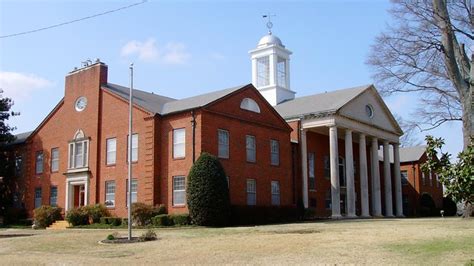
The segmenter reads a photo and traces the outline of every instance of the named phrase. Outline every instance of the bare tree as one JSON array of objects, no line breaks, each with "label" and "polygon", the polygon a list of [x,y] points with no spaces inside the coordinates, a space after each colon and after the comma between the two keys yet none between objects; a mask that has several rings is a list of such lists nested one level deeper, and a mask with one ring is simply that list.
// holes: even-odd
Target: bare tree
[{"label": "bare tree", "polygon": [[420,130],[416,124],[411,121],[408,121],[402,118],[400,115],[394,114],[394,116],[397,121],[402,129],[404,133],[404,135],[400,137],[400,145],[403,147],[419,146],[423,143],[419,138],[417,134],[421,131]]},{"label": "bare tree", "polygon": [[417,124],[424,130],[429,130],[437,127],[448,121],[462,121],[464,149],[468,146],[474,133],[473,128],[472,96],[474,83],[474,70],[472,66],[474,55],[469,58],[467,54],[472,54],[472,47],[465,47],[474,41],[474,21],[471,0],[392,0],[393,7],[390,11],[394,19],[394,25],[387,25],[387,30],[378,36],[367,61],[374,71],[373,76],[382,95],[388,95],[396,93],[418,93],[421,102],[417,106],[415,114],[418,119]]}]

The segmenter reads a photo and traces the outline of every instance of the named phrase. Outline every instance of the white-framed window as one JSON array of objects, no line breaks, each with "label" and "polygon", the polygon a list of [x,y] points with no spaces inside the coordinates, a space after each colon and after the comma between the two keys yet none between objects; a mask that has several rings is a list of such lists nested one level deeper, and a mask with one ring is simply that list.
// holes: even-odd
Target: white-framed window
[{"label": "white-framed window", "polygon": [[277,85],[282,87],[286,88],[286,75],[287,77],[286,70],[286,61],[284,58],[278,57],[277,62]]},{"label": "white-framed window", "polygon": [[254,179],[247,179],[247,184],[246,188],[247,194],[247,205],[253,206],[256,205],[256,180]]},{"label": "white-framed window", "polygon": [[108,207],[115,207],[115,190],[116,186],[115,185],[115,181],[106,181],[105,184],[105,206]]},{"label": "white-framed window", "polygon": [[82,140],[75,142],[69,143],[69,169],[81,168],[89,166],[88,165],[88,145],[89,141],[87,140]]},{"label": "white-framed window", "polygon": [[185,156],[185,128],[181,128],[179,129],[174,129],[173,132],[173,158],[184,158]]},{"label": "white-framed window", "polygon": [[247,162],[256,162],[256,143],[255,136],[250,135],[246,135],[246,154]]},{"label": "white-framed window", "polygon": [[35,199],[34,203],[35,209],[41,207],[42,205],[42,190],[39,186],[39,188],[35,188]]},{"label": "white-framed window", "polygon": [[[138,186],[138,180],[133,178],[132,179],[131,185],[132,197],[132,204],[137,202],[138,200],[137,196]],[[128,179],[126,179],[126,192],[127,190],[126,197],[126,205],[128,208],[129,204],[129,200],[128,183]]]},{"label": "white-framed window", "polygon": [[116,163],[116,156],[117,142],[116,138],[110,138],[106,140],[106,164],[108,165],[112,165]]},{"label": "white-framed window", "polygon": [[310,190],[314,190],[316,189],[315,176],[315,154],[313,153],[308,153],[308,172],[309,182],[308,187]]},{"label": "white-framed window", "polygon": [[185,205],[186,198],[185,181],[185,176],[174,176],[173,179],[173,206],[181,206]]},{"label": "white-framed window", "polygon": [[21,155],[17,155],[15,158],[15,173],[17,176],[21,176],[23,172],[23,157]]},{"label": "white-framed window", "polygon": [[280,206],[280,186],[279,181],[271,181],[271,199],[272,205]]},{"label": "white-framed window", "polygon": [[229,158],[229,133],[227,130],[219,129],[218,130],[218,157],[221,158]]},{"label": "white-framed window", "polygon": [[264,57],[257,58],[257,87],[265,86],[269,85],[270,66],[269,62],[269,58],[268,56],[264,56]]},{"label": "white-framed window", "polygon": [[270,140],[271,154],[271,165],[275,165],[275,166],[279,165],[280,161],[279,146],[279,141],[275,140]]},{"label": "white-framed window", "polygon": [[430,170],[429,175],[429,186],[433,186],[433,182],[432,173]]},{"label": "white-framed window", "polygon": [[[132,134],[132,152],[131,157],[132,155],[132,162],[137,162],[138,160],[138,150],[139,136],[136,132],[135,134]],[[128,162],[129,140],[128,134],[127,136],[127,162]]]},{"label": "white-framed window", "polygon": [[36,162],[35,166],[36,174],[41,174],[43,173],[44,157],[43,151],[38,151],[36,154]]},{"label": "white-framed window", "polygon": [[249,98],[245,98],[241,101],[240,108],[242,109],[257,113],[260,113],[260,109],[258,104],[253,99]]},{"label": "white-framed window", "polygon": [[51,172],[57,172],[59,169],[59,148],[55,148],[51,149]]},{"label": "white-framed window", "polygon": [[401,184],[403,185],[407,185],[409,184],[408,177],[408,171],[404,170],[400,172],[401,176]]},{"label": "white-framed window", "polygon": [[422,172],[422,185],[425,186],[426,184],[426,176],[425,172]]},{"label": "white-framed window", "polygon": [[50,189],[50,206],[56,207],[57,205],[57,199],[58,193],[57,186],[52,186]]}]

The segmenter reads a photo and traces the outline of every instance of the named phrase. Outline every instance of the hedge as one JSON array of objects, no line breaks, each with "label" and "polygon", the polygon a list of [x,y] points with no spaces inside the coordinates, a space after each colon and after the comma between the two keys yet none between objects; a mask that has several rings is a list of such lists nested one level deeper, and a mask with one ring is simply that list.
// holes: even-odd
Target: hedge
[{"label": "hedge", "polygon": [[114,226],[120,226],[122,223],[122,218],[114,217],[101,217],[100,219],[100,223]]}]

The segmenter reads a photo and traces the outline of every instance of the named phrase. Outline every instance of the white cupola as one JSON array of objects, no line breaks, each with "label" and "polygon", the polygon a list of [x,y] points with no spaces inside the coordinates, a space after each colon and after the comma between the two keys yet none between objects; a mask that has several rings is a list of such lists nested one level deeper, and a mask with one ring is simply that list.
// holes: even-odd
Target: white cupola
[{"label": "white cupola", "polygon": [[280,39],[271,33],[271,28],[270,26],[268,34],[262,37],[259,42],[256,49],[249,51],[252,62],[252,83],[273,107],[278,104],[287,100],[291,100],[295,98],[295,92],[290,89],[290,69],[289,62],[292,52],[285,48]]}]

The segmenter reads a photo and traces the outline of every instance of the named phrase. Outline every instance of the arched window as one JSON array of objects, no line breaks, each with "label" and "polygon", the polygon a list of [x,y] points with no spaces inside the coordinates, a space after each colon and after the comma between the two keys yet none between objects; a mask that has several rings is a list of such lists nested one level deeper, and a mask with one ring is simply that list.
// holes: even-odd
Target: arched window
[{"label": "arched window", "polygon": [[68,169],[75,169],[88,167],[88,159],[89,143],[89,139],[85,137],[85,135],[83,131],[79,129],[74,136],[74,138],[69,144],[69,154],[68,159],[69,157]]},{"label": "arched window", "polygon": [[260,113],[260,109],[257,103],[252,99],[248,98],[244,98],[241,103],[240,106],[240,108],[246,110],[258,113]]}]

